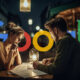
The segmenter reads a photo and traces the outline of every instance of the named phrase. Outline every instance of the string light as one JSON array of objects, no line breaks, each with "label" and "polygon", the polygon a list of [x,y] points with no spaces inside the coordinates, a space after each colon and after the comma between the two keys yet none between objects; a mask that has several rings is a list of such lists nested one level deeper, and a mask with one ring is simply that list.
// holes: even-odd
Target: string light
[{"label": "string light", "polygon": [[43,29],[40,29],[40,31],[43,31]]},{"label": "string light", "polygon": [[31,33],[31,37],[34,37],[34,33]]},{"label": "string light", "polygon": [[36,30],[40,30],[40,26],[36,26]]},{"label": "string light", "polygon": [[31,19],[29,19],[28,22],[29,25],[32,25],[33,24],[33,20]]}]

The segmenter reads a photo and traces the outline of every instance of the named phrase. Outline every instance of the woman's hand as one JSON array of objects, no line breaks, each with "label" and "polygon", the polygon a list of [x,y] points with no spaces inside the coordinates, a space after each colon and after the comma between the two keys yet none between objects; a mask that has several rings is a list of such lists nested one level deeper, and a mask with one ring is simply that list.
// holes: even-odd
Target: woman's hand
[{"label": "woman's hand", "polygon": [[12,51],[11,53],[13,57],[16,57],[17,55],[17,49],[13,50]]},{"label": "woman's hand", "polygon": [[6,69],[9,69],[7,70],[11,69],[14,63],[16,56],[18,55],[17,50],[18,49],[15,48],[11,49],[8,56],[8,60],[6,64]]},{"label": "woman's hand", "polygon": [[11,53],[13,57],[16,57],[17,55],[17,45],[15,44],[14,43],[11,47],[11,48],[10,52],[11,50],[10,55]]}]

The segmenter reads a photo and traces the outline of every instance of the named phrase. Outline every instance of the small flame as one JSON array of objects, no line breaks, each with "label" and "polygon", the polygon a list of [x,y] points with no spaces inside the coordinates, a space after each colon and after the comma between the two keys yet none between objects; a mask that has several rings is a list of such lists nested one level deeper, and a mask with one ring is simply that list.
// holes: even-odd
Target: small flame
[{"label": "small flame", "polygon": [[36,60],[37,59],[36,55],[33,55],[33,60]]}]

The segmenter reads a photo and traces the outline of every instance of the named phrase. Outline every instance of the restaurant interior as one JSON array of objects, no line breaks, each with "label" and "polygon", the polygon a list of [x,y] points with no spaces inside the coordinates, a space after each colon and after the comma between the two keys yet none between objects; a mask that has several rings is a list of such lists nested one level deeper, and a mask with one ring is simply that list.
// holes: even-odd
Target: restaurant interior
[{"label": "restaurant interior", "polygon": [[[67,24],[68,31],[67,32],[71,34],[73,38],[74,38],[79,41],[80,41],[80,25],[79,27],[80,23],[80,1],[78,0],[74,1],[76,0],[60,0],[62,1],[56,0],[41,0],[43,1],[39,0],[0,0],[0,41],[4,42],[6,40],[8,36],[5,30],[5,25],[9,22],[11,21],[15,23],[23,28],[25,32],[24,37],[19,44],[18,43],[19,48],[23,48],[24,50],[20,51],[20,54],[23,62],[28,62],[31,56],[35,54],[38,60],[41,61],[43,58],[54,57],[55,53],[54,51],[53,53],[53,51],[55,47],[55,43],[53,40],[52,43],[51,48],[47,50],[43,51],[42,49],[40,50],[36,49],[35,47],[35,43],[33,41],[35,35],[40,31],[49,31],[47,30],[46,30],[44,26],[45,22],[53,18],[59,17],[63,17],[66,20]],[[48,36],[47,36],[43,34],[38,37],[37,42],[40,47],[44,49],[47,45],[48,47],[49,40]],[[26,2],[23,7],[22,3],[26,1],[27,1],[28,1],[28,7],[26,6],[27,4]],[[27,41],[30,40],[29,43],[29,45]],[[31,54],[32,52],[30,51],[33,51],[33,54]],[[27,47],[27,48],[24,49],[24,47]],[[26,36],[28,35],[29,37]],[[28,44],[28,47],[27,46]]]}]

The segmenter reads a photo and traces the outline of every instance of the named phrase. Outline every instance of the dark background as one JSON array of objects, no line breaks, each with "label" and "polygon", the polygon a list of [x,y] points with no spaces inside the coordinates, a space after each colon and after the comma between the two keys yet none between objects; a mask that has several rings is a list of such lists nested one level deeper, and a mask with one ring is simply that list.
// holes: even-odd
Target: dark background
[{"label": "dark background", "polygon": [[[20,12],[20,8],[19,10],[20,4],[20,0],[0,0],[0,20],[4,21],[5,25],[4,23],[4,27],[9,21],[12,21],[19,25],[27,32],[31,35],[32,31],[34,34],[37,32],[35,28],[37,25],[40,26],[41,29],[45,30],[43,24],[44,26],[45,21],[46,21],[48,20],[50,16],[49,14],[49,10],[54,7],[65,4],[66,3],[74,2],[76,0],[31,0],[31,12]],[[53,49],[49,50],[51,51],[45,52],[40,52],[40,60],[45,57],[49,57],[53,55],[52,53]],[[27,60],[29,51],[32,47],[32,46],[29,47],[31,48],[23,52],[21,52],[21,54],[24,62],[25,61]],[[33,21],[33,23],[30,27],[30,25],[28,25],[28,19],[30,19],[30,17]]]},{"label": "dark background", "polygon": [[[47,19],[48,15],[47,16],[48,13],[50,8],[58,6],[61,4],[70,3],[68,2],[76,1],[74,0],[31,0],[31,12],[20,12],[20,7],[19,9],[20,5],[20,0],[0,0],[0,7],[7,17],[8,22],[9,21],[13,21],[18,24],[21,25],[21,26],[24,30],[30,34],[32,32],[34,32],[35,34],[36,29],[34,28],[38,25],[42,28],[40,29],[44,29],[43,25],[41,25],[42,21],[41,23],[41,17],[44,21],[44,15]],[[28,19],[30,19],[30,17],[33,21],[33,23],[30,27],[28,24]]]}]

